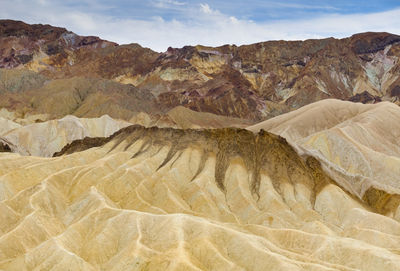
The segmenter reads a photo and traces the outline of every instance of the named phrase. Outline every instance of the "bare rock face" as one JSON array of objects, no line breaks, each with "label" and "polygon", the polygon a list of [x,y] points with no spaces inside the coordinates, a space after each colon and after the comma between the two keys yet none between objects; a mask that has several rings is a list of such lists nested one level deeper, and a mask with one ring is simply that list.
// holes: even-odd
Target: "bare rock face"
[{"label": "bare rock face", "polygon": [[[380,102],[382,101],[380,97],[379,96],[375,96],[371,94],[366,91],[357,94],[353,96],[349,99],[349,101],[354,102],[360,102],[364,104],[369,103],[375,103]],[[391,92],[393,93],[393,91]],[[391,95],[393,96],[395,95]]]},{"label": "bare rock face", "polygon": [[0,154],[0,205],[2,218],[0,226],[0,268],[6,270],[63,269],[86,270],[133,270],[137,269],[160,270],[305,270],[399,270],[400,258],[398,254],[400,225],[398,216],[391,216],[399,210],[398,201],[385,206],[391,211],[386,215],[374,211],[374,199],[379,198],[379,192],[372,192],[366,201],[346,191],[324,172],[315,158],[302,159],[283,138],[266,132],[254,133],[240,129],[186,130],[151,128],[131,126],[121,130],[109,138],[78,140],[66,147],[62,156],[53,158],[23,157],[13,154]]},{"label": "bare rock face", "polygon": [[4,20],[0,20],[0,46],[2,54],[0,60],[0,68],[12,68],[33,62],[38,58],[42,58],[46,56],[57,55],[64,55],[71,51],[84,47],[97,48],[102,48],[110,46],[115,46],[118,44],[102,40],[97,37],[82,37],[68,31],[64,28],[38,24],[34,25],[30,25],[20,21]]},{"label": "bare rock face", "polygon": [[[33,114],[42,109],[33,107],[29,102],[36,90],[43,88],[44,82],[62,80],[71,80],[78,77],[91,78],[91,80],[110,80],[123,84],[131,84],[141,91],[150,95],[145,97],[150,103],[154,100],[157,105],[152,108],[156,114],[165,113],[178,106],[183,106],[192,110],[239,118],[257,122],[270,118],[322,99],[333,98],[358,102],[372,103],[381,101],[389,101],[400,104],[399,88],[400,84],[399,71],[400,37],[387,33],[362,33],[343,39],[330,39],[298,41],[271,41],[242,46],[226,45],[220,47],[188,46],[181,48],[169,48],[165,53],[158,53],[137,44],[119,45],[93,37],[84,37],[78,36],[64,29],[43,25],[31,25],[9,20],[1,20],[0,37],[2,50],[0,50],[1,67],[10,69],[17,68],[23,71],[12,75],[14,79],[0,75],[0,81],[5,87],[0,89],[0,95],[5,92],[27,90],[21,97],[7,96],[1,99],[8,102],[1,105],[13,111],[22,110]],[[117,104],[122,103],[126,96],[117,96],[113,98]],[[119,114],[118,118],[130,119],[133,114]],[[130,107],[130,112],[143,112],[141,108]],[[79,92],[83,92],[83,87],[78,87]],[[100,117],[100,113],[90,117]]]}]

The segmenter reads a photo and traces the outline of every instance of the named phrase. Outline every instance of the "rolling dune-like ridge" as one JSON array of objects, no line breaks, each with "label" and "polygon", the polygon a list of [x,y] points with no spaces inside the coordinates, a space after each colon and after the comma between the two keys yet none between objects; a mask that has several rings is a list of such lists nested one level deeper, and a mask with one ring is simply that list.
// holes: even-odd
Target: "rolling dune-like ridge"
[{"label": "rolling dune-like ridge", "polygon": [[0,154],[0,205],[2,218],[0,226],[0,269],[10,270],[210,270],[398,270],[400,265],[399,245],[400,222],[395,218],[379,214],[369,203],[345,191],[321,169],[319,162],[311,157],[304,159],[281,137],[266,132],[254,133],[240,129],[183,130],[167,128],[128,126],[108,138],[80,140],[70,144],[59,157],[44,158],[7,153]]}]

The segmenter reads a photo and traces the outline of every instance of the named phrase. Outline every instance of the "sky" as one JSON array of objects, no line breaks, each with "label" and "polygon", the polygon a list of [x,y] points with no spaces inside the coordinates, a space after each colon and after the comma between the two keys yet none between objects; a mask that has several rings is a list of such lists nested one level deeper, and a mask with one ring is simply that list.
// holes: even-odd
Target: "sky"
[{"label": "sky", "polygon": [[0,0],[0,18],[19,20],[29,23],[40,23],[63,27],[80,35],[93,35],[121,44],[136,43],[162,53],[169,47],[182,47],[186,45],[199,45],[218,46],[226,44],[241,45],[270,40],[298,40],[333,37],[339,38],[351,36],[352,34],[369,31],[389,32],[400,35],[400,0],[338,0],[334,1],[320,0],[290,0],[286,1],[272,0],[250,0],[246,1],[232,0],[141,0],[117,0],[111,1],[97,0]]}]

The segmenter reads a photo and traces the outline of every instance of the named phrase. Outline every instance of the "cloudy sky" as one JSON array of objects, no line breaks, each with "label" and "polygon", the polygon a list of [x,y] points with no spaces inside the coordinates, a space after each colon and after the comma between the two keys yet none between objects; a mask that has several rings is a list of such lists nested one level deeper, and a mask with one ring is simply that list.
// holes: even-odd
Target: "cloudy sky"
[{"label": "cloudy sky", "polygon": [[400,0],[338,0],[334,1],[320,0],[289,0],[285,1],[273,0],[214,0],[116,0],[112,1],[100,0],[0,0],[0,18],[22,20],[28,23],[43,23],[64,27],[80,35],[93,35],[123,44],[128,43],[138,43],[157,51],[165,51],[169,46],[176,47],[201,44],[215,46],[226,44],[247,44],[261,41],[282,39],[289,40],[330,37],[345,37],[356,33],[368,31],[383,31],[400,34]]}]

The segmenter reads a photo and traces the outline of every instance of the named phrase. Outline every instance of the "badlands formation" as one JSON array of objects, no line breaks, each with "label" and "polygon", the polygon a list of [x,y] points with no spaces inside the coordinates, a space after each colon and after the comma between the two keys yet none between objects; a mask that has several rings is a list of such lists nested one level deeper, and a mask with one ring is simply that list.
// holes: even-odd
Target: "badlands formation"
[{"label": "badlands formation", "polygon": [[134,124],[138,124],[147,127],[170,127],[183,129],[196,128],[212,128],[233,127],[244,128],[248,126],[250,122],[235,118],[215,115],[210,113],[196,112],[183,107],[176,107],[168,112],[164,115],[151,115],[141,112],[132,117],[129,122],[121,120],[115,120],[107,115],[97,118],[79,118],[74,116],[68,115],[60,119],[50,120],[42,122],[39,117],[47,118],[47,116],[35,115],[28,116],[24,119],[16,118],[14,112],[9,112],[3,108],[0,113],[7,118],[0,117],[0,144],[7,146],[13,152],[23,155],[30,155],[46,157],[50,157],[61,150],[66,145],[76,140],[85,138],[108,137],[123,128]]},{"label": "badlands formation", "polygon": [[79,36],[63,28],[46,25],[32,25],[10,20],[0,20],[0,270],[286,270],[400,270],[400,36],[387,33],[361,33],[348,38],[298,41],[271,41],[242,46],[228,45],[219,47],[187,46],[158,53],[137,44],[121,45],[94,37]]},{"label": "badlands formation", "polygon": [[14,153],[0,153],[0,270],[350,270],[400,270],[400,213],[398,192],[399,178],[394,172],[399,169],[398,128],[400,107],[389,103],[365,105],[327,99],[247,129],[254,131],[265,128],[284,137],[261,130],[257,133],[237,128],[209,129],[182,129],[134,126],[125,127],[109,137],[85,138],[68,144],[52,158],[25,156]]},{"label": "badlands formation", "polygon": [[[24,155],[30,155],[46,157],[51,157],[54,153],[59,151],[66,145],[77,139],[82,139],[86,137],[107,137],[124,127],[131,125],[130,123],[123,121],[117,121],[111,118],[107,114],[99,118],[89,119],[82,118],[80,119],[74,116],[67,116],[58,120],[51,120],[46,122],[30,124],[25,126],[20,125],[14,129],[9,129],[7,132],[0,134],[0,142],[7,143],[12,151]],[[15,125],[14,122],[7,120]]]},{"label": "badlands formation", "polygon": [[400,107],[391,103],[386,102],[370,105],[333,100],[326,100],[305,106],[293,112],[279,116],[248,128],[255,132],[263,129],[284,137],[296,148],[298,153],[302,155],[310,155],[318,159],[327,173],[348,191],[360,198],[373,202],[380,211],[387,211],[397,219],[400,219],[400,209],[398,213],[384,209],[386,205],[390,205],[394,200],[398,205],[400,189]]}]

